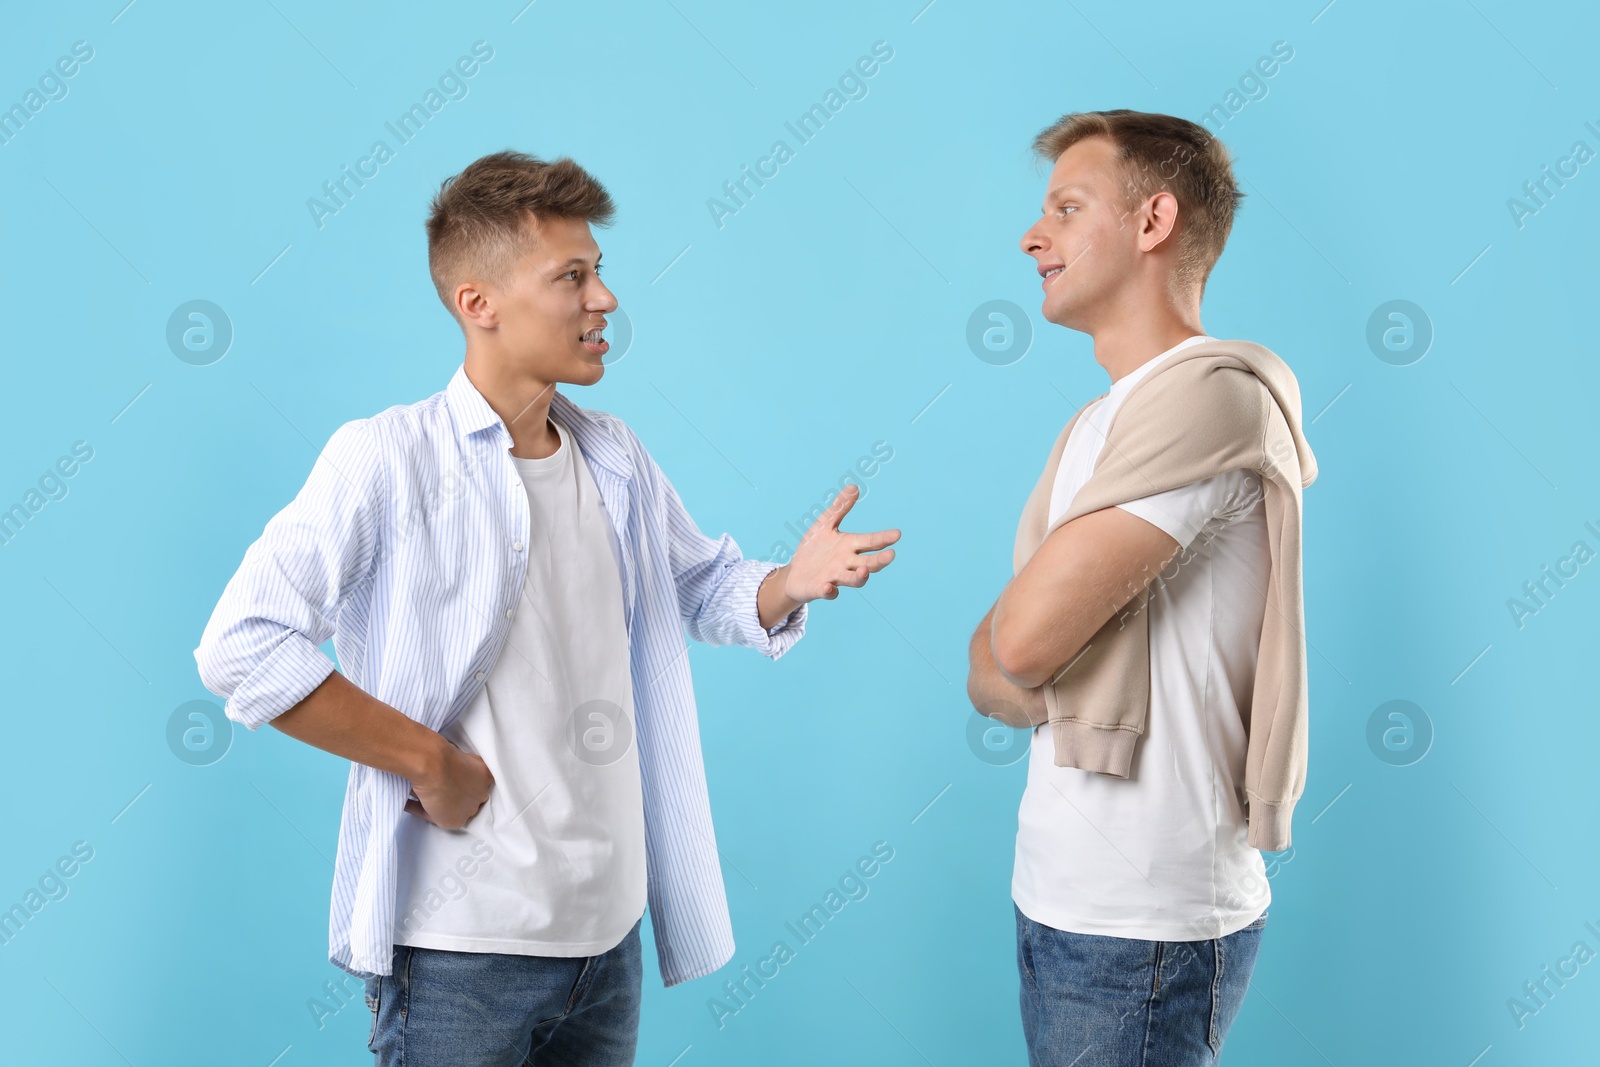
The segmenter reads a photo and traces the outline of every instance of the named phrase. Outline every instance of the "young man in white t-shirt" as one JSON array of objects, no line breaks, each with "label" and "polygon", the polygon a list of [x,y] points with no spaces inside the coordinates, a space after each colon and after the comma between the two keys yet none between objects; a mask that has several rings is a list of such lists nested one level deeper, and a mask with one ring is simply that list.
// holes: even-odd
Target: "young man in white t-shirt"
[{"label": "young man in white t-shirt", "polygon": [[[1147,585],[1150,590],[1150,712],[1127,778],[1056,765],[1050,724],[1034,728],[1012,879],[1024,1033],[1032,1067],[1160,1067],[1215,1063],[1247,987],[1270,900],[1260,852],[1248,844],[1243,796],[1247,734],[1240,710],[1250,699],[1270,565],[1261,479],[1255,471],[1236,470],[1081,516],[1052,531],[1047,574],[1034,567],[1010,583],[973,635],[968,690],[979,711],[1021,707],[1035,723],[1046,721],[1042,679],[1019,666],[1034,636],[1006,629],[1007,609],[1053,597],[1059,623],[1092,635]],[[1132,387],[1183,348],[1209,340],[1199,321],[1203,286],[1226,241],[1240,197],[1226,150],[1204,127],[1171,116],[1114,111],[1070,114],[1040,133],[1033,147],[1052,167],[1041,217],[1023,236],[1020,249],[1038,262],[1045,319],[1093,337],[1095,358],[1111,378],[1108,393],[1081,412],[1062,453],[1049,502],[1048,522],[1062,514],[1093,471],[1115,413]]]}]

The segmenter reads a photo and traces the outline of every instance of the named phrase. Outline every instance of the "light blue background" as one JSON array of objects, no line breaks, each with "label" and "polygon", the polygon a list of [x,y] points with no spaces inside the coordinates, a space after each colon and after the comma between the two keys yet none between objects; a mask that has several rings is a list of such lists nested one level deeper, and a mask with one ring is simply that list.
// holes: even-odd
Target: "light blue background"
[{"label": "light blue background", "polygon": [[[924,5],[498,2],[467,6],[264,2],[228,6],[112,0],[9,9],[0,41],[0,104],[15,101],[79,39],[95,55],[0,153],[4,219],[5,420],[0,425],[0,507],[10,507],[79,439],[95,455],[0,553],[6,761],[0,907],[9,907],[79,840],[95,855],[0,953],[6,1063],[307,1065],[364,1062],[369,1016],[357,993],[320,1028],[306,1002],[344,974],[325,961],[328,894],[347,764],[273,731],[235,729],[227,755],[207,767],[181,763],[165,741],[174,708],[204,697],[191,652],[227,578],[338,424],[444,388],[463,342],[429,285],[422,219],[437,183],[481,154],[505,148],[578,158],[614,193],[620,216],[597,237],[636,340],[597,386],[568,393],[635,426],[706,530],[765,557],[877,440],[894,449],[844,526],[904,529],[898,560],[864,589],[815,605],[806,638],[776,665],[742,649],[693,648],[692,661],[738,949],[732,969],[663,991],[648,942],[640,1065],[1022,1063],[1009,877],[1024,763],[994,767],[968,747],[967,637],[1009,576],[1014,523],[1059,428],[1107,383],[1087,340],[1042,321],[1034,265],[1016,247],[1044,191],[1028,142],[1064,111],[1124,107],[1201,118],[1280,39],[1295,55],[1219,128],[1248,195],[1204,303],[1207,331],[1267,343],[1297,371],[1321,476],[1305,495],[1305,573],[1312,715],[1309,782],[1280,865],[1259,967],[1227,1050],[1229,1065],[1548,1064],[1593,1057],[1600,964],[1588,964],[1519,1030],[1506,1003],[1600,924],[1593,563],[1519,629],[1506,602],[1600,525],[1593,441],[1596,164],[1589,164],[1519,229],[1506,202],[1581,139],[1600,149],[1594,14],[1582,5],[1313,3]],[[881,839],[895,859],[723,1029],[706,1003]],[[320,230],[305,204],[479,39],[494,58]],[[759,157],[878,40],[895,52],[854,101],[719,230],[705,202]],[[223,306],[236,333],[226,357],[206,367],[179,361],[163,336],[171,311],[193,298]],[[969,313],[996,298],[1029,310],[1032,348],[1006,367],[979,360],[964,340]],[[1368,748],[1367,719],[1391,698],[1419,704],[1436,734],[1420,762],[1392,767]],[[1420,362],[1391,366],[1366,344],[1368,317],[1393,298],[1421,305],[1436,335]]]}]

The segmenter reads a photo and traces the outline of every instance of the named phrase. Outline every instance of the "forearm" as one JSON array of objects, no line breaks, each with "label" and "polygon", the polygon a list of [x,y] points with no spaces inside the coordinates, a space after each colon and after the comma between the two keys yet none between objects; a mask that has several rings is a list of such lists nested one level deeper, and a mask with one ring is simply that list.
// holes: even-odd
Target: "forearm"
[{"label": "forearm", "polygon": [[1017,728],[1027,728],[1044,724],[1048,717],[1043,687],[1022,688],[1010,681],[1001,671],[993,655],[991,632],[995,607],[991,608],[976,629],[969,646],[968,697],[980,713]]},{"label": "forearm", "polygon": [[349,682],[341,672],[334,671],[299,703],[270,720],[272,726],[301,741],[344,758],[393,773],[414,783],[436,773],[442,760],[442,746],[447,744],[441,735]]},{"label": "forearm", "polygon": [[789,566],[785,564],[768,573],[758,588],[757,600],[758,618],[762,627],[770,630],[801,606],[800,602],[789,597],[783,592]]}]

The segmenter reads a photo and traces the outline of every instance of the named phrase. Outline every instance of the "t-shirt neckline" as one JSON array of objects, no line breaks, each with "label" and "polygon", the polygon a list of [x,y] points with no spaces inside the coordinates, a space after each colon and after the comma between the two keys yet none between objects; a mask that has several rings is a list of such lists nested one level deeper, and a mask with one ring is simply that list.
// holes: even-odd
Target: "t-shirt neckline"
[{"label": "t-shirt neckline", "polygon": [[565,464],[570,447],[570,436],[562,425],[552,417],[550,421],[556,427],[558,436],[558,447],[550,456],[534,458],[510,455],[519,473],[536,475],[555,470]]},{"label": "t-shirt neckline", "polygon": [[1124,394],[1141,380],[1157,365],[1178,351],[1196,344],[1209,342],[1217,339],[1205,334],[1197,334],[1183,340],[1142,364],[1110,386],[1108,392]]}]

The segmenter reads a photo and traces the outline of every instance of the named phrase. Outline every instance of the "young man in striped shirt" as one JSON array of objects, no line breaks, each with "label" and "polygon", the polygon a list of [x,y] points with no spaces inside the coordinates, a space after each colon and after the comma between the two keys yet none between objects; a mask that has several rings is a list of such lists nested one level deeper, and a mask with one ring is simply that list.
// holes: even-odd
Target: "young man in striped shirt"
[{"label": "young man in striped shirt", "polygon": [[[802,635],[809,601],[860,585],[892,560],[899,530],[853,535],[837,528],[860,490],[839,492],[784,566],[743,558],[731,536],[705,537],[636,435],[620,418],[576,405],[555,386],[595,384],[605,373],[607,315],[618,303],[600,279],[600,252],[589,226],[609,224],[614,206],[603,187],[575,163],[504,152],[481,158],[441,187],[427,224],[430,269],[438,294],[465,333],[465,356],[445,391],[339,427],[295,500],[269,522],[227,587],[195,652],[205,686],[227,699],[226,714],[254,730],[263,723],[352,761],[336,859],[329,959],[366,982],[373,1051],[382,1065],[632,1064],[640,1013],[642,916],[648,902],[663,980],[668,986],[711,972],[728,961],[734,946],[712,827],[684,634],[710,644],[744,644],[775,660]],[[331,636],[343,674],[317,647]]]}]

